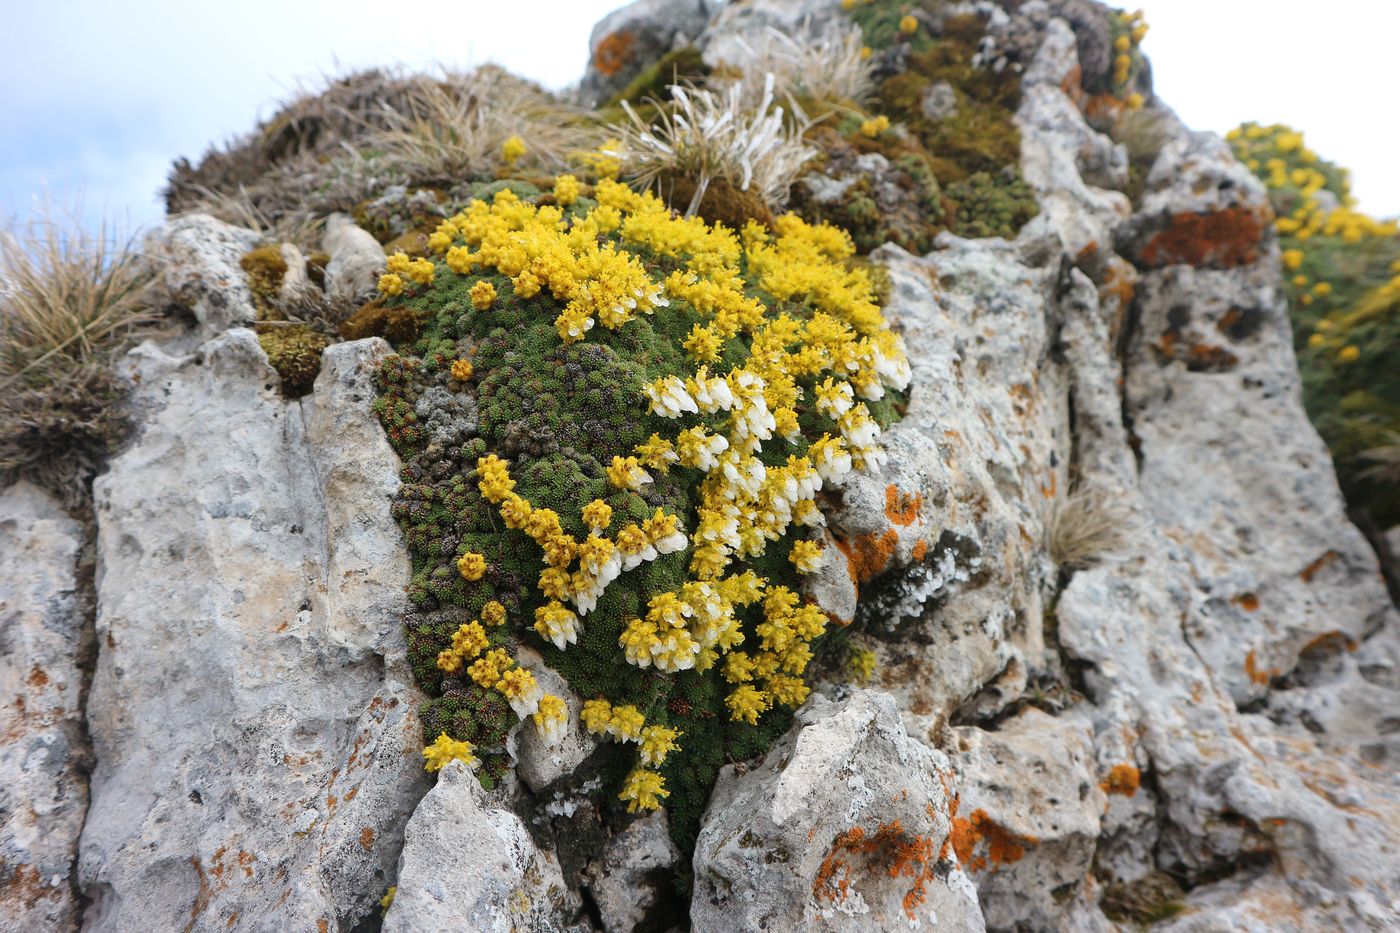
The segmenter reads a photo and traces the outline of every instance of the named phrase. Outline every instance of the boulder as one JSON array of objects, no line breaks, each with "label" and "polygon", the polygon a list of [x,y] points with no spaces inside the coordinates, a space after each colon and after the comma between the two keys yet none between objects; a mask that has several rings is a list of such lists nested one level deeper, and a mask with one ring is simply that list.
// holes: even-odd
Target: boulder
[{"label": "boulder", "polygon": [[378,338],[328,347],[314,393],[299,401],[286,402],[253,332],[235,328],[181,357],[146,343],[127,360],[144,417],[137,439],[96,483],[99,657],[87,711],[97,762],[78,864],[90,926],[107,930],[343,927],[370,914],[393,878],[406,819],[425,789],[416,693],[407,667],[401,624],[410,566],[388,502],[397,482],[397,461],[372,412],[371,372],[389,348]]},{"label": "boulder", "polygon": [[73,868],[87,804],[90,754],[83,718],[85,676],[79,664],[90,652],[90,601],[79,575],[91,569],[79,565],[85,532],[52,495],[22,480],[0,492],[0,697],[5,698],[0,710],[0,927],[12,930],[76,930],[82,909]]}]

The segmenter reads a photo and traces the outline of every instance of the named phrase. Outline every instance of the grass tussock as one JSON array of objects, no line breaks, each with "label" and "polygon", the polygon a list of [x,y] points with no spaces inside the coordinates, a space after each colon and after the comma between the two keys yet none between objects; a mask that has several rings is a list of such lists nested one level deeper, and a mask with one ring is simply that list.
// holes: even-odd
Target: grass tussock
[{"label": "grass tussock", "polygon": [[1047,547],[1051,558],[1059,568],[1069,570],[1085,569],[1101,560],[1127,552],[1140,531],[1138,518],[1121,495],[1099,486],[1087,484],[1071,487],[1067,494],[1054,497],[1046,524]]},{"label": "grass tussock", "polygon": [[28,478],[60,495],[71,506],[86,498],[86,482],[123,434],[125,422],[119,402],[124,390],[113,374],[113,360],[157,315],[147,302],[148,266],[135,251],[133,240],[119,238],[105,221],[96,231],[83,229],[75,213],[56,212],[47,205],[39,216],[25,224],[8,224],[0,234],[0,478]]},{"label": "grass tussock", "polygon": [[631,122],[623,125],[624,171],[638,187],[659,187],[666,181],[680,176],[693,182],[694,192],[685,213],[693,217],[710,186],[720,180],[736,191],[753,192],[771,209],[785,205],[791,187],[804,165],[818,153],[802,139],[809,124],[803,113],[787,120],[783,107],[774,104],[774,77],[766,75],[758,107],[746,106],[742,84],[733,83],[722,93],[692,86],[672,86],[670,102],[652,101],[658,114],[649,122],[626,102],[622,103]]},{"label": "grass tussock", "polygon": [[751,42],[743,42],[747,67],[735,76],[720,71],[710,77],[710,85],[723,89],[731,82],[741,86],[741,98],[745,105],[761,109],[767,76],[772,75],[774,93],[780,99],[792,102],[802,102],[809,112],[829,112],[835,110],[851,110],[867,102],[874,91],[872,59],[862,56],[863,38],[858,27],[843,20],[835,20],[811,34],[790,35],[774,28],[765,29]]},{"label": "grass tussock", "polygon": [[329,80],[322,89],[303,92],[250,134],[206,154],[197,166],[183,159],[175,164],[164,193],[169,214],[200,212],[266,233],[271,238],[314,249],[321,219],[335,211],[353,213],[356,206],[394,186],[446,189],[471,181],[494,177],[505,164],[502,147],[512,135],[524,140],[528,151],[512,167],[553,171],[563,167],[568,151],[592,148],[602,137],[588,113],[567,105],[535,85],[491,65],[468,72],[448,72],[435,76],[371,70]]}]

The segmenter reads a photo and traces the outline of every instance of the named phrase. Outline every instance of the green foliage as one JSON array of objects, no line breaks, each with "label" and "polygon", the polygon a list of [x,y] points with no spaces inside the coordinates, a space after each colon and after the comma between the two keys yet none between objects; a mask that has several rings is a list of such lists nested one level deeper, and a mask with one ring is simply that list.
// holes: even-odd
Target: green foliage
[{"label": "green foliage", "polygon": [[1032,191],[1019,175],[1008,172],[993,174],[979,172],[949,188],[950,198],[958,204],[952,231],[963,237],[999,237],[1014,239],[1020,228],[1038,213],[1038,206]]},{"label": "green foliage", "polygon": [[[986,33],[986,22],[975,14],[950,15],[943,2],[907,3],[857,0],[849,13],[860,26],[877,62],[878,90],[869,110],[896,123],[894,128],[868,132],[875,126],[852,113],[810,134],[823,153],[810,167],[845,185],[839,198],[822,195],[822,186],[796,185],[793,208],[808,218],[832,222],[848,230],[862,253],[889,241],[918,254],[929,251],[937,234],[946,228],[964,236],[1010,236],[1039,210],[1034,197],[1019,177],[1020,137],[1013,118],[1021,95],[1018,69],[993,70],[975,63]],[[867,153],[880,153],[891,164],[888,171],[872,172],[860,158]],[[906,16],[913,16],[918,28],[908,33],[899,27]]]},{"label": "green foliage", "polygon": [[1277,226],[1284,259],[1284,277],[1308,414],[1331,450],[1345,496],[1352,507],[1368,514],[1378,529],[1400,524],[1400,487],[1394,476],[1376,475],[1370,451],[1394,443],[1395,432],[1400,431],[1400,372],[1394,365],[1395,346],[1400,345],[1400,232],[1394,222],[1382,222],[1354,210],[1346,170],[1322,158],[1306,146],[1303,135],[1286,126],[1247,123],[1227,134],[1236,154],[1264,182],[1278,217]]},{"label": "green foliage", "polygon": [[283,394],[289,398],[300,397],[310,391],[320,371],[322,351],[330,344],[329,339],[304,324],[278,326],[265,324],[258,327],[258,339],[271,364],[280,376]]},{"label": "green foliage", "polygon": [[[477,459],[490,452],[508,461],[516,492],[535,506],[556,509],[563,532],[581,540],[589,533],[581,517],[582,505],[600,499],[612,508],[612,528],[645,522],[658,509],[692,522],[704,473],[676,465],[636,491],[609,484],[606,471],[614,456],[626,456],[654,433],[672,437],[676,422],[651,414],[643,387],[661,377],[694,371],[682,344],[703,317],[680,297],[615,329],[595,326],[581,342],[562,343],[555,322],[562,304],[547,291],[525,298],[511,279],[489,268],[461,275],[436,259],[431,285],[373,303],[377,318],[410,315],[415,327],[385,332],[399,352],[385,360],[376,376],[375,409],[405,467],[392,510],[404,532],[413,563],[409,594],[414,610],[406,621],[410,663],[420,687],[433,698],[422,711],[427,741],[441,733],[474,744],[486,775],[498,775],[504,759],[502,736],[516,718],[499,695],[437,665],[461,623],[481,617],[486,602],[497,601],[506,609],[507,625],[488,631],[492,648],[532,647],[581,697],[637,706],[648,724],[679,729],[681,749],[662,766],[673,833],[688,849],[719,767],[758,754],[790,725],[790,712],[770,709],[755,725],[731,720],[720,666],[669,673],[628,665],[618,643],[626,623],[644,615],[653,596],[677,591],[690,577],[688,552],[674,552],[640,564],[606,588],[583,621],[576,643],[562,651],[533,631],[535,611],[547,602],[536,586],[542,567],[540,546],[522,530],[511,529],[478,489]],[[785,540],[744,564],[774,584],[800,589]],[[681,261],[620,240],[618,246],[641,259],[654,282],[681,268]],[[748,358],[747,336],[727,342],[712,370],[721,375]],[[764,446],[759,455],[771,468],[807,451],[806,440]],[[872,417],[885,426],[898,417],[899,394],[867,402]],[[799,412],[804,434],[837,431],[836,425],[809,405]],[[456,565],[460,554],[490,555],[481,580],[466,580]],[[780,302],[750,287],[769,308],[803,320],[813,309],[797,302]],[[478,188],[483,199],[507,186],[522,198],[542,199],[537,188],[506,182]],[[764,610],[757,604],[735,610],[750,640]],[[495,290],[489,310],[477,310],[471,292],[485,282]],[[710,431],[722,431],[729,415],[721,411],[702,419]],[[589,211],[595,204],[585,198],[567,208],[571,215]]]}]

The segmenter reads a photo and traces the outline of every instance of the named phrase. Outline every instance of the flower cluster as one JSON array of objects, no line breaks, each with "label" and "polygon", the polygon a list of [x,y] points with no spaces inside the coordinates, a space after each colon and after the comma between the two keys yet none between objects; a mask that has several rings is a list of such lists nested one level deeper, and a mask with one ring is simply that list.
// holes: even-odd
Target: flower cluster
[{"label": "flower cluster", "polygon": [[1127,88],[1136,69],[1141,68],[1141,54],[1139,50],[1148,30],[1143,11],[1139,10],[1131,13],[1123,12],[1113,24],[1115,33],[1114,44],[1115,57],[1113,63],[1112,83],[1116,89]]},{"label": "flower cluster", "polygon": [[[474,482],[497,530],[518,538],[526,549],[499,555],[484,538],[460,538],[455,566],[468,594],[515,586],[539,555],[534,587],[522,595],[520,633],[508,633],[503,605],[492,599],[436,649],[438,670],[500,695],[548,741],[558,741],[570,714],[563,698],[546,695],[532,673],[512,658],[510,635],[530,633],[562,652],[597,651],[599,624],[629,666],[666,675],[712,672],[714,711],[737,728],[755,727],[771,709],[798,707],[810,693],[803,677],[829,621],[796,591],[796,580],[823,564],[818,493],[840,486],[853,470],[879,470],[885,461],[874,411],[889,411],[888,392],[904,390],[912,375],[901,340],[885,325],[868,272],[851,262],[855,249],[844,230],[783,214],[768,228],[752,222],[741,230],[673,214],[662,200],[601,176],[587,186],[571,175],[560,175],[549,194],[527,201],[507,187],[442,221],[427,241],[431,259],[391,258],[380,290],[392,301],[411,301],[438,282],[453,294],[454,319],[511,322],[538,312],[554,320],[546,338],[568,347],[600,327],[610,348],[635,327],[676,341],[669,354],[652,355],[637,383],[636,416],[644,425],[616,453],[590,453],[588,502],[549,498],[526,454],[518,472],[497,453],[476,454]],[[637,762],[618,795],[631,810],[657,808],[669,794],[661,771],[682,736],[664,692],[587,699],[579,717],[585,730],[636,746]],[[452,379],[490,389],[498,362],[478,345],[471,360],[444,358]],[[593,616],[610,585],[636,585],[635,601],[616,618]],[[753,569],[774,547],[765,576]],[[639,314],[664,320],[664,327],[638,321]]]}]

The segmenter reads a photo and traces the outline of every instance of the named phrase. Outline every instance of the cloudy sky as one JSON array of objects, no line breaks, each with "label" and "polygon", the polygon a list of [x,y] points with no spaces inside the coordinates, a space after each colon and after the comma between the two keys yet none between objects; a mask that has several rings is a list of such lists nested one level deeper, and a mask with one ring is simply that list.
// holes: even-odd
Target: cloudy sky
[{"label": "cloudy sky", "polygon": [[[156,192],[175,156],[197,157],[208,145],[246,131],[300,87],[315,86],[321,77],[371,65],[466,66],[491,60],[557,89],[577,80],[583,72],[590,26],[620,0],[465,0],[428,7],[343,0],[257,0],[212,4],[147,0],[69,0],[55,4],[4,0],[7,40],[0,71],[0,218],[25,215],[45,188],[63,204],[82,195],[89,218],[101,211],[135,226],[160,218]],[[1144,45],[1154,62],[1158,91],[1191,125],[1222,132],[1246,119],[1294,124],[1321,154],[1350,167],[1362,208],[1378,215],[1400,215],[1400,173],[1395,170],[1400,128],[1393,115],[1400,84],[1394,64],[1400,27],[1400,2],[1388,0],[1142,0],[1152,29]]]}]

